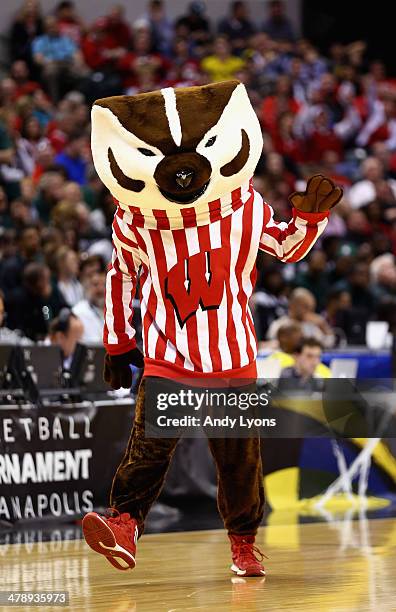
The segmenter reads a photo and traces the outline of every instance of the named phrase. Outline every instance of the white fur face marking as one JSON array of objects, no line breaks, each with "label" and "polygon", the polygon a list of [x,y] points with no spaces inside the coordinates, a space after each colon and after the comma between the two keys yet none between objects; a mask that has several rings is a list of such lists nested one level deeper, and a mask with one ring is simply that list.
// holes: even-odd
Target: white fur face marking
[{"label": "white fur face marking", "polygon": [[[144,200],[153,199],[157,196],[158,190],[154,184],[153,175],[158,164],[164,156],[158,148],[142,140],[122,126],[117,118],[109,109],[94,105],[91,113],[92,121],[91,144],[94,164],[99,176],[114,197],[121,202],[132,205],[135,203],[137,197],[145,193]],[[143,181],[145,185],[143,190],[139,193],[135,193],[121,186],[115,177],[111,169],[109,155],[110,148],[117,164],[124,175],[136,181]],[[149,157],[141,153],[138,149],[148,149],[155,154]]]},{"label": "white fur face marking", "polygon": [[[214,179],[207,191],[207,199],[212,200],[217,198],[217,191],[221,191],[226,194],[237,188],[252,176],[261,154],[263,144],[260,123],[250,103],[245,87],[241,83],[234,91],[219,120],[202,138],[196,149],[198,153],[207,158],[212,167],[212,175]],[[246,163],[239,172],[228,177],[222,176],[220,172],[221,168],[233,159],[239,153],[242,143],[242,130],[246,131],[249,141],[249,155]],[[217,136],[212,146],[206,146],[209,139]]]},{"label": "white fur face marking", "polygon": [[165,106],[165,110],[168,121],[171,134],[176,146],[180,146],[182,138],[182,132],[180,119],[176,103],[176,97],[175,90],[170,87],[161,89],[161,92],[164,98]]}]

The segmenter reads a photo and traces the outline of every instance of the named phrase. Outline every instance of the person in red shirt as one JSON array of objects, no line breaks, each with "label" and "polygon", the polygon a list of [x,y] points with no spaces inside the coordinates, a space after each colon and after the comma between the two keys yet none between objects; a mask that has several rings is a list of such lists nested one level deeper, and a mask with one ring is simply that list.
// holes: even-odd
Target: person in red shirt
[{"label": "person in red shirt", "polygon": [[58,23],[59,32],[63,35],[69,37],[75,42],[77,46],[80,46],[83,30],[84,29],[82,21],[76,10],[74,2],[67,0],[63,0],[58,5],[55,12]]},{"label": "person in red shirt", "polygon": [[273,136],[276,130],[278,118],[282,112],[288,111],[295,115],[299,109],[299,103],[292,97],[291,82],[288,76],[282,75],[277,81],[275,94],[271,96],[266,97],[263,102],[260,115],[263,128],[269,132]]},{"label": "person in red shirt", "polygon": [[97,71],[107,69],[112,69],[122,56],[126,53],[126,49],[122,47],[109,29],[107,20],[104,18],[99,18],[93,25],[82,41],[82,50],[86,64],[93,70]]},{"label": "person in red shirt", "polygon": [[110,11],[108,15],[97,20],[92,26],[82,41],[82,50],[85,61],[90,68],[95,71],[108,70],[114,70],[121,58],[123,58],[132,45],[132,37],[130,28],[123,18],[124,9],[120,6],[116,5]]},{"label": "person in red shirt", "polygon": [[178,38],[175,42],[173,48],[172,64],[168,73],[166,85],[174,87],[197,85],[201,82],[202,75],[200,71],[199,63],[195,58],[191,57],[187,40],[183,38]]},{"label": "person in red shirt", "polygon": [[40,88],[39,84],[35,81],[29,79],[29,70],[27,65],[25,61],[21,60],[17,60],[12,64],[11,69],[11,76],[15,83],[15,90],[14,94],[16,99],[17,99],[23,96],[29,95]]},{"label": "person in red shirt", "polygon": [[35,186],[37,186],[43,174],[46,172],[56,169],[55,162],[55,157],[54,150],[49,142],[44,142],[37,147],[36,156],[35,161],[36,161],[34,169],[31,176],[32,181]]},{"label": "person in red shirt", "polygon": [[130,27],[124,18],[125,11],[125,7],[121,5],[114,5],[106,16],[108,34],[113,37],[113,39],[117,41],[119,46],[125,49],[131,48],[132,40],[132,35]]},{"label": "person in red shirt", "polygon": [[316,162],[321,161],[325,152],[330,150],[336,152],[341,158],[343,151],[343,144],[341,140],[334,132],[331,127],[329,114],[325,106],[320,106],[318,105],[315,110],[313,121],[313,128],[306,142],[306,161],[311,162]]},{"label": "person in red shirt", "polygon": [[152,51],[152,38],[149,30],[143,28],[136,32],[133,50],[122,57],[118,63],[118,67],[123,76],[123,85],[124,89],[132,88],[141,91],[148,88],[147,86],[159,86],[164,79],[170,67],[169,61],[161,55]]},{"label": "person in red shirt", "polygon": [[56,118],[47,125],[47,135],[55,153],[59,153],[63,150],[75,128],[75,123],[73,115],[66,110],[57,114]]},{"label": "person in red shirt", "polygon": [[293,130],[294,122],[294,115],[290,111],[286,111],[279,117],[273,137],[273,145],[276,152],[296,163],[300,163],[304,161],[303,143],[298,139],[296,137]]}]

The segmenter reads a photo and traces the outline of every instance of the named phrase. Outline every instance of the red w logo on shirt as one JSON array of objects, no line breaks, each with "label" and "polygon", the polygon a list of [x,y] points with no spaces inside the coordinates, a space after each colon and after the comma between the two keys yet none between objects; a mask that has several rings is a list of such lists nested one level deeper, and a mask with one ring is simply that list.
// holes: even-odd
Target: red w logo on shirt
[{"label": "red w logo on shirt", "polygon": [[218,264],[214,266],[215,258],[222,254],[222,249],[215,249],[211,251],[200,252],[189,258],[179,262],[171,268],[165,281],[165,295],[173,304],[179,324],[182,328],[190,316],[195,314],[200,305],[203,310],[218,309],[223,296],[225,277],[224,268],[221,264],[221,258]]}]

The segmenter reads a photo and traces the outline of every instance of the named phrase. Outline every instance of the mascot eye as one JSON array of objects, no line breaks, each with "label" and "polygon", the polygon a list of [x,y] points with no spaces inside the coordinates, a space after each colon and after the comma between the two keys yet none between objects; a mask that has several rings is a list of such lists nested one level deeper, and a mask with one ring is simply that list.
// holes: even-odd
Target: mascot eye
[{"label": "mascot eye", "polygon": [[152,151],[146,148],[138,148],[138,151],[142,154],[146,156],[155,156],[155,153]]},{"label": "mascot eye", "polygon": [[213,136],[206,142],[205,147],[209,147],[213,146],[213,145],[215,142],[217,138],[217,136]]}]

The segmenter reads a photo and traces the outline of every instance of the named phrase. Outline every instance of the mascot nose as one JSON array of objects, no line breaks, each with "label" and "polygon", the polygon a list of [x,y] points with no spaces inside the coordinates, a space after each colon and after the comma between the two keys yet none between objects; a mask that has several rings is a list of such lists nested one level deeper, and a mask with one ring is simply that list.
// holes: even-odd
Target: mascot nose
[{"label": "mascot nose", "polygon": [[176,172],[175,177],[176,182],[182,189],[187,188],[190,184],[194,176],[194,170],[183,169]]}]

